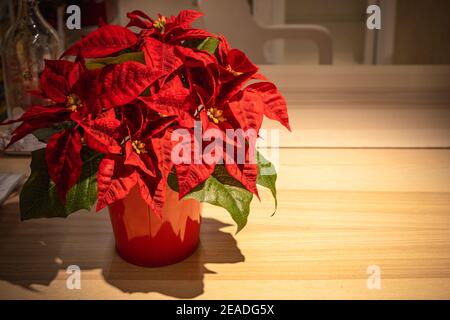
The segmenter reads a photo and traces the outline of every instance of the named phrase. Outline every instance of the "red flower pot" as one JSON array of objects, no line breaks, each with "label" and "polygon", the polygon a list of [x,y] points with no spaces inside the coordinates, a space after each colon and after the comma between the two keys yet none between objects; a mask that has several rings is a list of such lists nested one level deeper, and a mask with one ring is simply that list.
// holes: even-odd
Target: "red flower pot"
[{"label": "red flower pot", "polygon": [[161,219],[155,215],[140,196],[139,190],[136,186],[127,197],[109,206],[109,211],[116,242],[116,248],[120,256],[128,262],[145,267],[154,267],[172,264],[180,261],[191,255],[198,246],[199,238],[202,206],[198,201],[191,199],[179,200],[176,192],[167,187],[167,198],[163,210]]}]

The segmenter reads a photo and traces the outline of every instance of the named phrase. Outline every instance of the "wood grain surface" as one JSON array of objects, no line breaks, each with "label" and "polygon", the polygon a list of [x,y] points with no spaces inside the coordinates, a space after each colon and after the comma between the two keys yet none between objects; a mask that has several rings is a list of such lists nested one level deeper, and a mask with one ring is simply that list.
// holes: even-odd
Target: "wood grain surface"
[{"label": "wood grain surface", "polygon": [[[446,148],[436,149],[417,147],[414,139],[424,132],[412,127],[414,134],[391,138],[404,141],[411,147],[366,148],[360,141],[370,141],[357,135],[351,145],[341,145],[335,134],[343,124],[337,122],[334,130],[332,117],[340,117],[332,98],[318,106],[316,111],[326,116],[330,110],[331,114],[323,128],[332,143],[324,149],[310,141],[311,147],[285,146],[278,151],[278,212],[271,218],[274,204],[268,191],[261,188],[262,203],[254,199],[248,226],[236,236],[231,217],[222,209],[205,204],[200,246],[193,256],[173,266],[150,269],[133,266],[120,259],[114,251],[114,240],[107,212],[79,212],[66,219],[44,219],[20,222],[17,195],[13,195],[0,210],[0,299],[171,299],[175,298],[204,299],[450,299],[450,150]],[[445,121],[448,110],[442,97],[446,95],[448,70],[420,67],[399,70],[407,77],[397,77],[396,67],[384,67],[371,71],[364,67],[347,70],[325,72],[321,67],[303,69],[304,78],[293,84],[287,76],[295,72],[281,67],[265,67],[266,74],[280,84],[291,106],[299,99],[321,99],[320,89],[336,85],[335,94],[340,96],[347,88],[343,81],[349,81],[358,96],[358,89],[367,86],[374,90],[366,99],[375,103],[377,87],[382,85],[412,92],[411,85],[416,85],[415,90],[431,98],[431,105],[417,97],[415,108],[424,112],[422,117],[434,117],[437,122],[423,130],[443,130],[436,140],[423,141],[434,144],[449,143]],[[29,157],[4,157],[0,158],[0,171],[28,172]],[[70,264],[81,267],[81,290],[70,290],[66,288],[67,268]],[[376,128],[366,136],[374,141],[383,129],[376,115],[361,113],[360,118],[366,119],[366,128]],[[377,265],[381,272],[381,289],[367,289],[367,267]],[[364,101],[358,109],[358,98],[347,92],[345,96],[352,110],[372,110]],[[402,108],[409,111],[412,100],[403,95],[395,112],[401,117]],[[301,123],[302,112],[297,114],[292,106],[293,123]],[[385,125],[399,134],[393,119]],[[303,133],[294,126],[294,142]],[[413,80],[422,71],[425,81]],[[301,90],[309,93],[309,98],[299,94]],[[354,125],[364,129],[359,119]],[[261,150],[270,156],[273,150]],[[387,115],[391,108],[384,106]],[[357,81],[351,76],[362,77]]]},{"label": "wood grain surface", "polygon": [[[280,130],[279,145],[283,147],[372,147],[450,147],[450,66],[358,66],[354,67],[344,66],[263,66],[260,71],[275,82],[288,101],[293,135],[285,130]],[[264,121],[264,128],[281,128],[281,126],[272,121]]]}]

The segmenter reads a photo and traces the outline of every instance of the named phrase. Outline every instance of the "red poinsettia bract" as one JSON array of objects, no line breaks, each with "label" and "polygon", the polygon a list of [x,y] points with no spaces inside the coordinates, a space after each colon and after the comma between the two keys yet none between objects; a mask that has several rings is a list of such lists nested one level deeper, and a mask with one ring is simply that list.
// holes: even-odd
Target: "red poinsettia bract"
[{"label": "red poinsettia bract", "polygon": [[[156,214],[160,215],[164,205],[168,176],[176,173],[180,198],[192,191],[212,175],[217,165],[223,165],[230,176],[240,182],[244,188],[257,195],[258,166],[251,158],[264,116],[277,121],[290,130],[286,103],[274,84],[269,83],[242,51],[231,48],[223,36],[215,36],[204,30],[192,28],[191,24],[203,14],[187,9],[175,17],[158,16],[155,20],[138,10],[128,14],[130,21],[127,27],[103,25],[67,49],[63,56],[77,56],[75,62],[61,59],[46,62],[45,68],[40,77],[40,95],[47,103],[31,107],[18,119],[4,123],[21,122],[12,135],[11,145],[37,129],[51,128],[55,131],[46,144],[46,158],[49,174],[63,201],[69,191],[79,180],[83,165],[81,150],[86,148],[102,155],[97,177],[98,191],[98,210],[127,196],[132,188],[138,187],[142,197]],[[184,162],[174,158],[179,145],[180,132],[188,133],[189,139],[183,141],[191,147],[181,157],[196,158],[196,161]],[[217,44],[213,51],[198,49],[197,45],[205,41]],[[229,150],[241,150],[245,160],[239,162],[235,154],[229,154]],[[241,139],[229,134],[237,131],[249,133]],[[136,34],[131,27],[139,28]],[[203,156],[207,150],[210,157]],[[200,136],[195,135],[200,128]]]}]

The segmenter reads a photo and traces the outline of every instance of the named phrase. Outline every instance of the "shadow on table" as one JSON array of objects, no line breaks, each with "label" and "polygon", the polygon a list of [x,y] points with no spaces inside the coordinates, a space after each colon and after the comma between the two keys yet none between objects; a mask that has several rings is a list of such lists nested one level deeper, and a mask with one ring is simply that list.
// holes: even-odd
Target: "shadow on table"
[{"label": "shadow on table", "polygon": [[[194,298],[204,293],[204,274],[215,273],[207,268],[205,264],[226,264],[244,262],[245,258],[238,247],[233,235],[220,230],[228,225],[215,219],[204,218],[202,224],[202,240],[199,247],[193,255],[181,262],[170,266],[155,268],[145,268],[129,264],[118,256],[114,248],[114,240],[110,224],[103,214],[91,214],[85,217],[73,216],[66,219],[43,219],[20,222],[18,215],[18,203],[10,203],[0,209],[0,279],[33,291],[40,291],[34,285],[49,286],[61,270],[64,271],[70,265],[78,265],[82,270],[100,269],[106,282],[126,293],[141,293],[156,292],[178,298]],[[59,275],[60,279],[66,277]]]},{"label": "shadow on table", "polygon": [[205,218],[202,221],[202,241],[195,253],[186,259],[176,264],[168,266],[156,268],[146,268],[133,265],[128,263],[123,260],[116,254],[114,254],[109,268],[104,268],[103,273],[104,279],[109,283],[124,292],[132,293],[139,292],[158,292],[167,295],[179,298],[193,298],[203,293],[204,289],[203,279],[205,274],[216,273],[206,268],[206,264],[225,264],[243,262],[245,259],[238,247],[235,239],[231,234],[221,231],[220,229],[229,225],[221,222],[215,219]]}]

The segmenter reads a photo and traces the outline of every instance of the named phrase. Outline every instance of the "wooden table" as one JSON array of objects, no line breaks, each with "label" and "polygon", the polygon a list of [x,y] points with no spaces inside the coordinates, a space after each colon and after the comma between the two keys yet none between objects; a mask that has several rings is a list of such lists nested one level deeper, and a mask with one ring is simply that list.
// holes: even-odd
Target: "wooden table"
[{"label": "wooden table", "polygon": [[[186,260],[170,267],[147,269],[127,264],[116,255],[109,219],[106,213],[77,213],[64,220],[38,220],[20,223],[17,196],[11,197],[0,211],[0,298],[46,299],[50,298],[127,299],[199,298],[210,299],[334,299],[408,299],[413,298],[450,299],[450,182],[449,117],[450,67],[286,67],[263,67],[264,72],[280,86],[290,105],[294,132],[291,137],[281,133],[279,180],[279,208],[276,216],[270,217],[273,203],[267,190],[262,191],[263,204],[254,200],[248,226],[237,236],[231,219],[223,209],[205,205],[201,246],[195,254]],[[1,157],[0,171],[27,172],[29,158]],[[77,264],[81,269],[81,290],[67,290],[66,285],[66,268]],[[368,289],[368,266],[377,266],[381,273],[381,289]]]},{"label": "wooden table", "polygon": [[[378,148],[415,147],[450,147],[450,66],[309,66],[298,67],[285,65],[262,67],[262,72],[279,86],[288,101],[293,133],[291,134],[285,130],[280,130],[280,146],[287,147],[374,147]],[[282,128],[272,121],[265,121],[266,127],[271,128]]]}]

